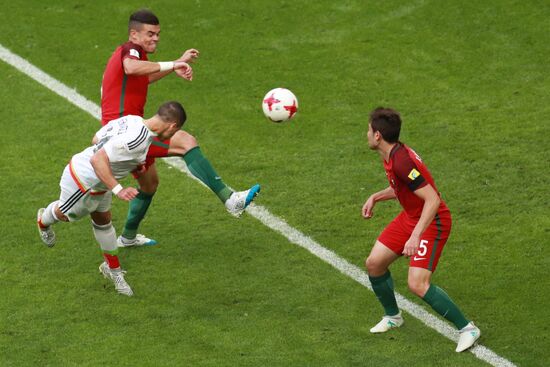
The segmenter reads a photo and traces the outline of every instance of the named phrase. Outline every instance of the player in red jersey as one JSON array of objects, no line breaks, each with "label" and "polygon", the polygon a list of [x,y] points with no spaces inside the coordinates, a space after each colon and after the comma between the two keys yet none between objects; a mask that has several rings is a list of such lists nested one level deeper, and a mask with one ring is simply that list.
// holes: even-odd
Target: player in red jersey
[{"label": "player in red jersey", "polygon": [[[148,62],[148,54],[154,53],[159,42],[160,30],[159,20],[151,11],[143,9],[136,12],[130,16],[128,29],[129,41],[117,48],[109,60],[103,76],[101,105],[102,111],[102,124],[125,115],[134,115],[143,116],[147,95],[148,85],[166,76],[174,71],[179,77],[191,81],[194,74],[189,64],[200,55],[196,49],[186,50],[180,58],[174,61],[162,62]],[[251,202],[260,190],[260,185],[255,185],[248,190],[236,192],[227,187],[202,153],[194,136],[182,130],[177,132],[171,139],[163,141],[155,139],[149,149],[144,167],[134,174],[139,184],[139,195],[131,202],[124,230],[118,240],[119,247],[146,245],[153,245],[157,242],[137,233],[138,227],[146,213],[159,184],[159,180],[155,164],[155,157],[182,156],[192,174],[199,179],[215,193],[232,215],[238,217]]]},{"label": "player in red jersey", "polygon": [[383,306],[385,314],[381,321],[370,330],[373,333],[382,333],[403,324],[403,319],[397,305],[389,266],[401,256],[410,257],[409,263],[408,284],[411,291],[425,301],[439,314],[454,324],[460,332],[459,340],[456,351],[461,352],[471,347],[480,336],[480,330],[470,320],[466,319],[459,308],[442,289],[431,283],[431,277],[437,266],[443,248],[450,234],[452,221],[450,211],[440,196],[430,172],[417,154],[410,148],[398,140],[401,127],[401,116],[393,109],[377,108],[370,115],[367,137],[369,148],[376,151],[380,154],[389,183],[389,187],[371,195],[363,205],[362,214],[365,219],[372,218],[374,205],[381,200],[398,199],[404,210],[381,232],[366,261],[366,265],[373,290]]}]

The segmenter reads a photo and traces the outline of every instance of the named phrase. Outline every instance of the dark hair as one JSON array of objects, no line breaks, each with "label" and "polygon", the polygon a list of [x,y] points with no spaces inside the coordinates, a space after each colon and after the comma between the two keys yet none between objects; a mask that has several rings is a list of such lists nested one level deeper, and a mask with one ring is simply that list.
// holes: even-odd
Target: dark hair
[{"label": "dark hair", "polygon": [[133,29],[140,31],[143,24],[155,25],[159,25],[159,20],[155,14],[151,11],[147,9],[141,9],[131,14],[129,19],[128,30],[129,31]]},{"label": "dark hair", "polygon": [[157,111],[157,115],[165,122],[176,122],[178,126],[182,126],[185,122],[187,118],[186,113],[183,107],[179,102],[175,101],[170,101],[161,105]]},{"label": "dark hair", "polygon": [[372,128],[373,132],[379,131],[382,135],[383,139],[389,143],[394,143],[398,141],[401,127],[401,120],[400,116],[398,112],[390,108],[378,107],[370,113],[369,122]]}]

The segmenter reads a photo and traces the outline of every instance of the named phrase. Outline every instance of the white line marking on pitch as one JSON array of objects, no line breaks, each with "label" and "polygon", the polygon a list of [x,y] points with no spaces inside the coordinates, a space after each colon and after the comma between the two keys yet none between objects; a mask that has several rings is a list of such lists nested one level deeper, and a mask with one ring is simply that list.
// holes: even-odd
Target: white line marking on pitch
[{"label": "white line marking on pitch", "polygon": [[[372,290],[368,276],[364,271],[319,244],[310,237],[305,235],[289,225],[283,220],[272,214],[263,206],[252,204],[247,209],[248,213],[268,227],[281,234],[291,242],[303,248],[370,290]],[[0,59],[12,66],[70,102],[99,120],[100,116],[100,107],[93,102],[80,95],[76,90],[72,89],[55,79],[17,55],[0,45]],[[401,295],[396,293],[397,300],[400,308],[418,319],[426,325],[452,341],[457,342],[458,338],[456,330],[447,323],[439,319],[419,306],[411,302]],[[494,366],[516,367],[512,362],[498,355],[491,350],[481,345],[477,345],[470,350],[476,357]],[[182,158],[173,157],[164,159],[167,163],[185,173],[190,177],[198,181],[188,170]]]}]

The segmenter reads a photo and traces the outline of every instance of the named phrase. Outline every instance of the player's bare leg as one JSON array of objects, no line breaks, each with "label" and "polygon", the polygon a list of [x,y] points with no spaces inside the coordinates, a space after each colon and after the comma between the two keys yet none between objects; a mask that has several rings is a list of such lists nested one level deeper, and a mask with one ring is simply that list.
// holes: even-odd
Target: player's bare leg
[{"label": "player's bare leg", "polygon": [[387,272],[391,264],[400,257],[400,256],[391,250],[379,241],[376,241],[365,263],[369,276],[377,277],[381,276]]},{"label": "player's bare leg", "polygon": [[440,315],[454,324],[459,331],[460,335],[456,350],[457,352],[461,352],[471,347],[480,337],[480,330],[471,321],[467,320],[459,308],[443,289],[431,283],[432,272],[426,269],[415,267],[410,267],[408,277],[408,284],[411,291],[421,298],[427,303]]},{"label": "player's bare leg", "polygon": [[184,156],[188,152],[194,148],[198,147],[198,143],[195,137],[184,130],[179,130],[170,140],[170,144],[168,148],[168,156]]},{"label": "player's bare leg", "polygon": [[260,191],[260,186],[256,184],[247,190],[239,192],[234,192],[227,186],[216,172],[208,160],[203,154],[195,137],[182,130],[176,133],[171,139],[168,151],[168,155],[173,156],[182,156],[191,173],[212,190],[225,205],[229,213],[236,217],[240,216],[246,208],[254,199]]},{"label": "player's bare leg", "polygon": [[432,274],[432,272],[426,269],[415,267],[410,267],[408,275],[408,286],[411,291],[420,298],[424,297],[430,286],[430,282]]},{"label": "player's bare leg", "polygon": [[400,256],[377,240],[365,262],[372,286],[374,292],[384,308],[385,314],[379,323],[370,329],[371,333],[382,333],[394,328],[400,327],[404,321],[398,308],[395,296],[393,282],[389,268],[389,266]]},{"label": "player's bare leg", "polygon": [[117,239],[117,243],[118,247],[147,246],[157,245],[157,241],[137,233],[139,225],[144,218],[159,184],[159,179],[155,164],[154,162],[145,172],[139,173],[137,179],[139,186],[139,194],[130,203],[127,217],[123,232]]}]

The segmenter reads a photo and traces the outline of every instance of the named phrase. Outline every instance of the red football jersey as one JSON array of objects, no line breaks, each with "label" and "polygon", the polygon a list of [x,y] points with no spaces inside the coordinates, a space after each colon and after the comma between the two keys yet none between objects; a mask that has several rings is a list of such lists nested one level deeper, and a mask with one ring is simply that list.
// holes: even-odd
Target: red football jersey
[{"label": "red football jersey", "polygon": [[[401,143],[397,143],[393,148],[390,154],[389,162],[384,161],[384,168],[390,185],[393,189],[401,205],[408,216],[415,219],[420,218],[424,204],[423,200],[413,193],[415,190],[430,184],[434,189],[439,194],[434,181],[428,169],[416,152],[407,146]],[[437,214],[442,214],[449,211],[446,205],[442,199]]]},{"label": "red football jersey", "polygon": [[131,42],[127,42],[116,49],[109,60],[104,73],[102,83],[101,94],[102,125],[106,124],[110,121],[126,115],[137,115],[143,117],[149,82],[149,78],[147,75],[141,76],[129,76],[125,74],[123,66],[123,61],[126,57],[138,60],[148,60],[146,52],[138,45]]}]

